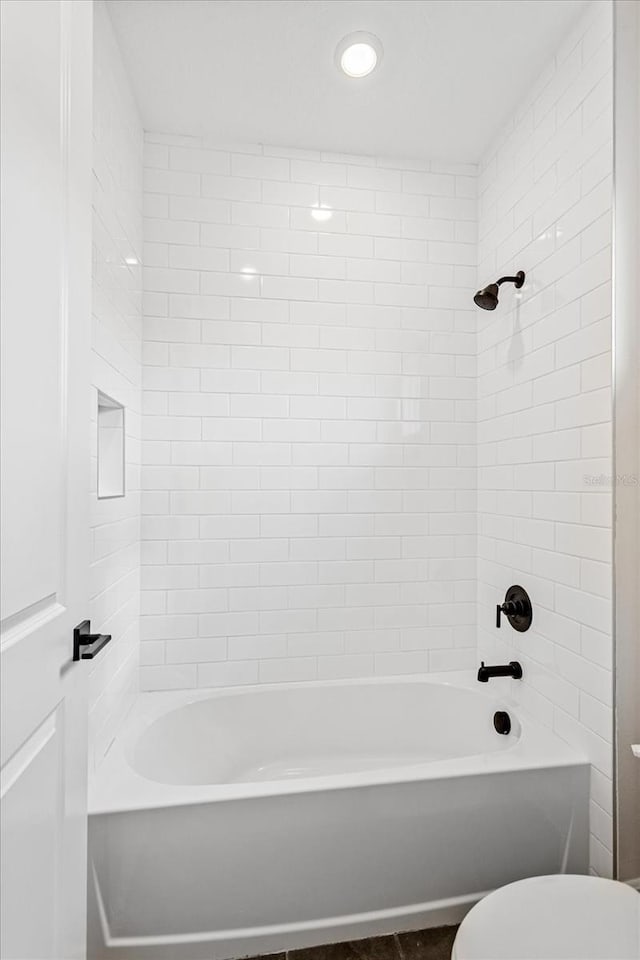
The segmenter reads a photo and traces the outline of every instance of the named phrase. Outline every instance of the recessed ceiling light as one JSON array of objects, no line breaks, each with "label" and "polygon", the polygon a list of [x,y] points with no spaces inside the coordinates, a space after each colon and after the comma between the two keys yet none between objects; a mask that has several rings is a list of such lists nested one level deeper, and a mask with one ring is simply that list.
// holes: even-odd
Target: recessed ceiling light
[{"label": "recessed ceiling light", "polygon": [[380,62],[383,52],[382,44],[379,39],[372,34],[364,32],[357,32],[344,37],[337,46],[335,56],[336,63],[345,74],[352,78],[361,78],[370,74]]}]

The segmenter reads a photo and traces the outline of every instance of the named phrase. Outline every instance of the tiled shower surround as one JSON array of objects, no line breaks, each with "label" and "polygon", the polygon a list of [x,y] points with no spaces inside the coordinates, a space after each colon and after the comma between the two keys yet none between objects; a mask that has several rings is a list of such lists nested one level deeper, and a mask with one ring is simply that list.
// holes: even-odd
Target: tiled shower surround
[{"label": "tiled shower surround", "polygon": [[[592,762],[591,869],[610,875],[612,862],[611,523],[611,72],[610,5],[594,2],[543,72],[479,164],[417,163],[262,147],[224,147],[210,140],[160,134],[146,135],[141,685],[155,689],[450,670],[516,658],[524,664],[525,682],[509,684],[523,710],[587,753]],[[495,626],[495,606],[512,582],[526,585],[534,603],[534,625],[526,635]],[[495,314],[473,307],[474,289],[522,268],[528,275],[522,291],[503,286]]]},{"label": "tiled shower surround", "polygon": [[[520,295],[504,287],[496,313],[478,312],[478,607],[479,655],[491,662],[522,661],[526,681],[511,688],[523,708],[567,741],[585,750],[592,763],[591,865],[604,876],[612,869],[612,617],[611,384],[612,43],[610,5],[599,3],[591,6],[484,160],[479,172],[479,278],[483,285],[502,274],[524,269],[529,277]],[[495,608],[512,582],[525,585],[534,602],[532,630],[519,635],[506,624],[495,630]]]},{"label": "tiled shower surround", "polygon": [[476,279],[476,168],[470,165],[403,162],[256,147],[224,150],[191,138],[147,135],[145,193],[143,507],[143,687],[160,688],[390,674],[470,667],[475,661],[475,365],[477,317],[469,293]]}]

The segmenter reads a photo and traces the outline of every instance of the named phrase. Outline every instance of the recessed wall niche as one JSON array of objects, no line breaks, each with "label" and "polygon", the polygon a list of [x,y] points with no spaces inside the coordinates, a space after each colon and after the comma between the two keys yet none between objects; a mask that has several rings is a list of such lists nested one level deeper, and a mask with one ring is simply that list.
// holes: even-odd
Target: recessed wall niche
[{"label": "recessed wall niche", "polygon": [[97,429],[97,462],[98,466],[97,487],[97,499],[107,499],[125,496],[124,418],[125,414],[124,406],[98,390]]}]

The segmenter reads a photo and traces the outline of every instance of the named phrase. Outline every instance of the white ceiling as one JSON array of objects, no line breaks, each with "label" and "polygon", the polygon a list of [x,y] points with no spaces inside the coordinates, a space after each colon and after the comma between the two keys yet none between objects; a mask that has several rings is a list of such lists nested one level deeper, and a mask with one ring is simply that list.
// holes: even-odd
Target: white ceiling
[{"label": "white ceiling", "polygon": [[[252,142],[350,153],[469,160],[479,159],[497,130],[548,60],[586,4],[584,0],[109,0],[109,6],[146,129],[191,134],[213,134],[221,143]],[[368,79],[350,80],[338,71],[333,61],[336,44],[343,36],[360,29],[377,34],[385,47],[381,65]]]}]

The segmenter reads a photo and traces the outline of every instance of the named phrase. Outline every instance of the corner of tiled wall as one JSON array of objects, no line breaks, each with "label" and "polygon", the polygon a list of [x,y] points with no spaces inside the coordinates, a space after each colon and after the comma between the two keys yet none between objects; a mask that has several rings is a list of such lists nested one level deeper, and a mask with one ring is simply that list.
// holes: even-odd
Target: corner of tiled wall
[{"label": "corner of tiled wall", "polygon": [[[136,695],[138,687],[140,576],[140,511],[141,363],[142,337],[141,302],[142,222],[142,127],[105,4],[96,3],[94,26],[94,149],[92,358],[90,410],[91,446],[91,524],[90,613],[93,629],[112,634],[113,640],[92,664],[89,680],[90,772],[97,767]],[[125,406],[125,497],[97,500],[97,393],[99,389]]]}]

